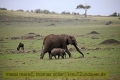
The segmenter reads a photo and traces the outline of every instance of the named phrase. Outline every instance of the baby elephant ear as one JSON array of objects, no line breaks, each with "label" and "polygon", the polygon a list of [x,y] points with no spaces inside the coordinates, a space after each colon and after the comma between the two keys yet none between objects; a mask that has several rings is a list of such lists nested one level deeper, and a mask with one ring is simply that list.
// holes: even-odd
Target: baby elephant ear
[{"label": "baby elephant ear", "polygon": [[63,52],[66,52],[64,51],[66,50],[62,49]]}]

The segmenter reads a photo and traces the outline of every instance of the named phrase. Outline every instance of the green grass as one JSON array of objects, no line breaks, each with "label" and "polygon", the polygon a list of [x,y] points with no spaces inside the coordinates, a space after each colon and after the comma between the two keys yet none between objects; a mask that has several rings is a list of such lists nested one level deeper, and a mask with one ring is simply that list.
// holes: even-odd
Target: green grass
[{"label": "green grass", "polygon": [[[40,14],[21,12],[15,12],[5,11],[5,15],[9,16],[10,18],[8,19],[6,18],[0,21],[0,39],[4,40],[0,42],[0,80],[15,80],[17,79],[9,78],[3,78],[2,76],[2,72],[5,71],[13,71],[11,70],[18,71],[108,71],[109,75],[110,76],[104,79],[105,80],[119,80],[120,70],[119,71],[120,65],[120,54],[119,56],[120,49],[120,45],[118,44],[109,44],[107,45],[103,44],[99,44],[103,41],[109,39],[114,39],[120,41],[120,32],[119,34],[120,28],[120,23],[117,17],[91,17],[85,18],[81,16],[66,15]],[[82,55],[75,51],[71,51],[72,57],[73,58],[69,58],[67,54],[67,59],[63,59],[55,60],[53,57],[53,60],[49,60],[48,57],[48,53],[46,53],[44,59],[42,60],[38,59],[40,58],[40,53],[42,48],[42,44],[43,40],[42,39],[38,40],[38,38],[32,39],[20,39],[12,40],[11,37],[21,37],[25,35],[28,35],[28,33],[32,33],[38,34],[44,37],[49,34],[66,34],[75,36],[76,39],[79,47],[85,47],[85,49],[82,49],[83,54],[84,52],[85,57],[83,58],[78,58]],[[16,50],[16,46],[17,48],[19,42],[23,42],[25,45],[25,53],[20,53]],[[80,78],[63,78],[63,80],[80,80],[82,79]],[[84,78],[81,80],[95,80],[97,79],[95,78]],[[107,21],[111,21],[114,22],[110,25],[105,25]],[[95,32],[101,33],[99,34],[87,34],[93,31],[97,31]],[[23,78],[18,78],[17,80],[28,80],[30,79]],[[0,11],[0,15],[4,15],[4,11]],[[22,16],[21,20],[17,19],[18,16]],[[73,46],[69,45],[68,48],[74,48]],[[99,39],[92,39],[93,37],[97,37]],[[37,50],[37,53],[34,53],[33,50]],[[32,18],[36,16],[36,21]],[[30,17],[30,20],[27,18],[24,17]],[[34,80],[34,78],[31,78],[30,80]],[[16,20],[14,21],[9,22],[11,21],[10,20]],[[100,48],[97,51],[96,48]],[[52,25],[50,24],[56,24],[54,25],[50,26]],[[102,79],[98,79],[96,80],[101,80]],[[16,18],[11,18],[14,17]],[[43,80],[46,78],[42,79]]]}]

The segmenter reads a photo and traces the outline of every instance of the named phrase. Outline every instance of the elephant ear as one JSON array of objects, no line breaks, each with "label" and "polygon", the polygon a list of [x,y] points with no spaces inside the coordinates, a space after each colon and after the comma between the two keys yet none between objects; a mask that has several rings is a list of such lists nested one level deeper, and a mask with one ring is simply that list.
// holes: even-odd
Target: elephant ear
[{"label": "elephant ear", "polygon": [[75,40],[74,36],[69,36],[68,41],[69,44],[73,45],[77,45],[76,38]]},{"label": "elephant ear", "polygon": [[68,44],[70,44],[72,45],[72,36],[68,36],[68,40],[67,38]]}]

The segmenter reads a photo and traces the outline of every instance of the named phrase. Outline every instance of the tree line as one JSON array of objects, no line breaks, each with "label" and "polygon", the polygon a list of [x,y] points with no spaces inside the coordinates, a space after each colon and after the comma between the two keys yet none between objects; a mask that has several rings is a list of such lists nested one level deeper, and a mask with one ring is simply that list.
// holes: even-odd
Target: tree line
[{"label": "tree line", "polygon": [[[38,13],[51,14],[59,14],[57,12],[51,11],[45,9],[45,10],[38,9],[32,10],[28,10],[24,11],[23,9],[19,9],[15,11],[26,12],[31,12]],[[76,6],[76,9],[84,9],[85,11],[84,15],[85,15],[86,18],[87,16],[87,10],[91,8],[91,6],[90,5],[86,5],[80,4]],[[73,12],[71,13],[66,11],[62,11],[64,12],[61,12],[61,14],[68,14],[77,15],[81,15],[79,13]],[[120,16],[120,13],[115,12],[110,15],[108,16]],[[0,10],[7,10],[7,8],[0,8]]]},{"label": "tree line", "polygon": [[[48,10],[35,9],[34,12],[32,9],[31,11],[27,10],[25,11],[28,12],[32,12],[39,13],[52,14],[59,14],[53,11],[51,12]],[[91,8],[91,6],[87,5],[85,6],[81,4],[80,4],[75,8],[78,9],[84,9],[85,11],[85,17],[87,17],[87,10]],[[70,12],[63,11],[63,12],[60,13],[63,14],[68,14],[79,15],[79,13],[74,12],[70,13]],[[19,11],[24,12],[24,10],[22,9],[17,10],[15,11]],[[0,8],[2,10],[6,10],[4,9],[8,10],[5,8]]]},{"label": "tree line", "polygon": [[115,12],[112,14],[108,16],[120,16],[120,13]]},{"label": "tree line", "polygon": [[[45,9],[45,10],[38,9],[32,10],[26,10],[26,11],[22,9],[19,9],[15,11],[26,12],[30,12],[39,13],[52,14],[59,14],[57,12],[51,11]],[[63,14],[68,14],[79,15],[79,13],[74,12],[70,13],[70,12],[63,11],[63,12],[60,13]],[[0,10],[7,10],[7,8],[0,8]]]},{"label": "tree line", "polygon": [[7,8],[0,8],[0,10],[7,10]]}]

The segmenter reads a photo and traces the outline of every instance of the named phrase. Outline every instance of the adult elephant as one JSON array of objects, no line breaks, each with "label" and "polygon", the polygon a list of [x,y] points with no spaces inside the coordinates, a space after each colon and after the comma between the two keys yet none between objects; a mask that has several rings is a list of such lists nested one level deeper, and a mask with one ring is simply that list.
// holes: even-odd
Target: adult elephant
[{"label": "adult elephant", "polygon": [[[74,46],[81,55],[82,53],[83,58],[84,56],[84,55],[77,46],[77,44],[76,39],[72,36],[71,36],[64,34],[57,35],[53,34],[49,34],[51,35],[46,36],[44,39],[43,43],[42,52],[40,56],[40,59],[43,59],[44,55],[44,54],[48,52],[49,53],[49,57],[50,59],[50,54],[52,49],[55,48],[60,48],[65,49],[66,53],[68,53],[69,57],[71,57],[71,53],[69,51],[67,47],[67,45],[72,44],[70,45],[74,45]],[[44,50],[43,48],[44,46]]]}]

